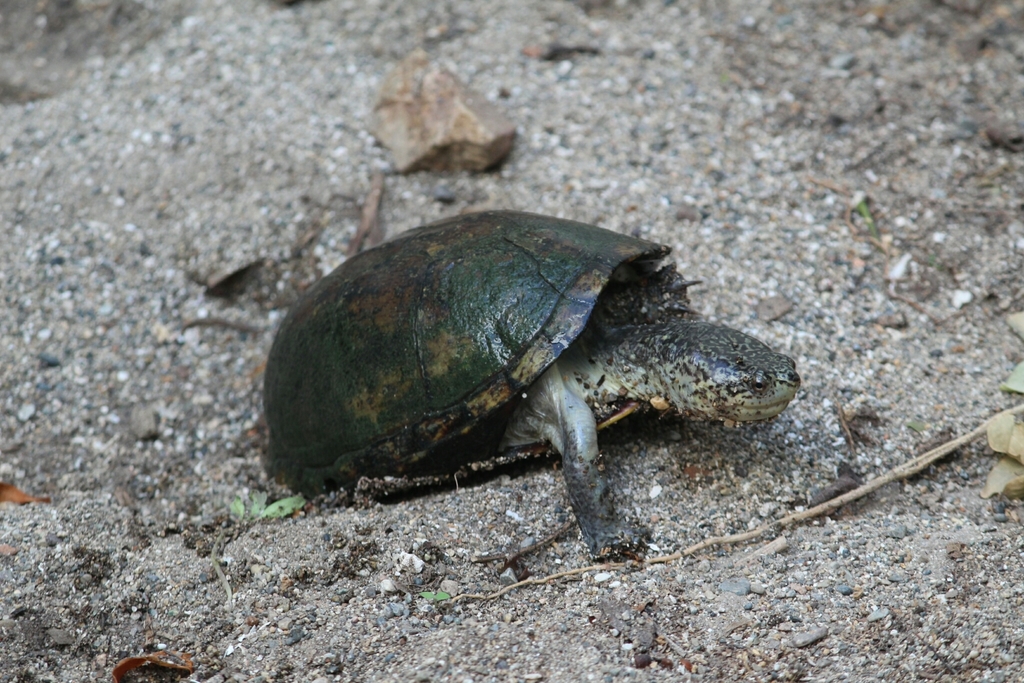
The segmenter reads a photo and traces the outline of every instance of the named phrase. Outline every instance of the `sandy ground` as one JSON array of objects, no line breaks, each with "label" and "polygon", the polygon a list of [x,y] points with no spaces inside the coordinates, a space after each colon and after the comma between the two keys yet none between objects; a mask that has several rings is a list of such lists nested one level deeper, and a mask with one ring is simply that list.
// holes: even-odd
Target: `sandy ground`
[{"label": "sandy ground", "polygon": [[[795,358],[805,383],[796,401],[776,422],[739,429],[669,420],[611,429],[603,438],[622,509],[652,529],[652,556],[778,518],[804,505],[846,466],[866,480],[1019,401],[996,388],[1024,352],[1003,318],[1024,307],[1024,156],[985,137],[990,126],[1019,134],[1024,121],[1024,2],[625,2],[587,8],[568,2],[322,0],[285,7],[261,0],[67,2],[14,0],[0,6],[0,478],[54,502],[0,509],[0,681],[106,681],[119,658],[162,647],[192,654],[196,681],[459,681],[767,680],[1024,681],[1024,543],[1018,506],[979,499],[993,455],[979,442],[916,477],[786,533],[785,552],[749,557],[771,538],[670,563],[587,573],[486,601],[430,602],[417,593],[441,587],[484,593],[499,589],[498,567],[469,561],[547,535],[567,518],[568,500],[552,460],[401,500],[351,506],[339,497],[316,501],[295,519],[239,523],[227,515],[231,499],[256,491],[283,498],[260,470],[260,372],[277,323],[300,289],[341,262],[375,170],[387,173],[381,220],[389,235],[473,207],[516,208],[578,219],[669,244],[681,273],[705,282],[691,293],[702,315],[752,333]],[[520,131],[510,159],[494,173],[397,175],[367,129],[376,90],[390,66],[419,46],[508,113]],[[534,577],[589,565],[590,560],[575,529],[522,562]],[[206,278],[256,261],[263,265],[228,298],[208,295]],[[552,62],[529,57],[522,48],[556,42],[600,49]],[[141,442],[132,435],[133,416],[158,415],[158,439]],[[856,192],[866,193],[878,235],[847,209]],[[839,426],[838,407],[857,415],[852,454]],[[783,296],[793,309],[772,321],[762,302]],[[223,318],[239,326],[184,326],[200,318]],[[439,184],[455,193],[454,204],[434,200]],[[885,276],[902,263],[902,278],[890,289]],[[407,553],[425,561],[421,573],[409,570]]]}]

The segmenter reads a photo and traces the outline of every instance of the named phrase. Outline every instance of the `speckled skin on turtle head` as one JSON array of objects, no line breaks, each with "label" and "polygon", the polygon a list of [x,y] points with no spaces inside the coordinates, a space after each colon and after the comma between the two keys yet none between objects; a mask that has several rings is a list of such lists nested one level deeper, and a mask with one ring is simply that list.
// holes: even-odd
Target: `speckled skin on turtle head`
[{"label": "speckled skin on turtle head", "polygon": [[527,388],[582,331],[601,291],[617,266],[625,262],[659,262],[668,252],[668,248],[580,223],[517,212],[483,212],[447,220],[413,230],[356,256],[316,283],[287,315],[274,341],[265,370],[264,403],[270,439],[265,461],[269,474],[295,489],[311,495],[332,487],[353,487],[361,477],[416,476],[452,473],[472,461],[485,460],[496,451],[506,422]]}]

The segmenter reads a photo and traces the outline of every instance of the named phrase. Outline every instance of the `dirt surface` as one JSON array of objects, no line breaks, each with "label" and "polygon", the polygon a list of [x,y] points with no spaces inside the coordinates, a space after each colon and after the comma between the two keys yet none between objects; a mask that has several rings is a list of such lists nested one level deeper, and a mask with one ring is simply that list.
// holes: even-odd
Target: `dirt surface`
[{"label": "dirt surface", "polygon": [[[262,365],[280,318],[301,289],[342,262],[375,170],[387,174],[380,220],[389,234],[475,207],[514,208],[573,218],[669,244],[682,274],[705,282],[690,293],[703,316],[747,331],[796,358],[804,389],[779,420],[740,429],[675,421],[618,425],[602,435],[621,509],[652,529],[652,557],[778,518],[808,502],[847,469],[867,480],[1020,400],[997,390],[1024,350],[1003,319],[1024,306],[1024,157],[1017,150],[1024,121],[1024,2],[505,2],[326,1],[283,5],[257,0],[73,2],[15,0],[0,4],[0,479],[54,501],[0,509],[0,681],[106,681],[119,658],[161,648],[192,654],[196,681],[468,681],[759,680],[1024,681],[1024,542],[1019,505],[979,499],[993,455],[975,443],[909,482],[892,485],[830,516],[786,531],[786,550],[753,556],[770,538],[669,563],[592,571],[490,600],[428,601],[421,591],[488,592],[500,589],[500,563],[471,563],[475,555],[515,550],[571,518],[561,476],[551,459],[401,500],[355,505],[341,496],[316,501],[294,519],[238,522],[227,514],[232,499],[258,490],[274,500],[289,494],[266,481],[259,462]],[[389,67],[419,46],[504,110],[520,131],[511,156],[497,171],[483,174],[393,174],[389,154],[366,132],[376,92]],[[533,577],[588,566],[591,562],[575,528],[521,563]],[[246,273],[209,292],[207,283],[248,264]],[[837,410],[854,415],[852,455]],[[848,207],[863,195],[874,226]],[[166,671],[134,679],[172,680]]]}]

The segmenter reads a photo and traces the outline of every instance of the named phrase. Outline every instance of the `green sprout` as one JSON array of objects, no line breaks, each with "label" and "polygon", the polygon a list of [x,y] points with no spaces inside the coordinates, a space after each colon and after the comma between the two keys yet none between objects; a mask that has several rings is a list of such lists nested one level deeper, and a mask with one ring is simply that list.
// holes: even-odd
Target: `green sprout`
[{"label": "green sprout", "polygon": [[248,510],[245,502],[239,495],[232,501],[229,508],[232,515],[240,520],[249,519],[275,519],[289,516],[302,509],[306,502],[303,496],[297,495],[282,499],[268,505],[266,504],[267,496],[266,492],[250,492]]}]

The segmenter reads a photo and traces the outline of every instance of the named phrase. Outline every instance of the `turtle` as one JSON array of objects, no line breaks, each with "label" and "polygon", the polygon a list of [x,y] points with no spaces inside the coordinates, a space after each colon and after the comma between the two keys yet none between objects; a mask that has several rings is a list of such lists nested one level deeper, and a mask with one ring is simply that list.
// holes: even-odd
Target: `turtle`
[{"label": "turtle", "polygon": [[801,385],[793,360],[743,332],[699,319],[690,308],[686,290],[697,282],[684,280],[667,260],[669,247],[580,222],[524,212],[486,211],[442,220],[410,231],[350,258],[309,288],[287,313],[275,337],[265,368],[264,409],[269,438],[263,461],[270,478],[308,495],[385,478],[415,479],[455,474],[472,464],[542,443],[560,454],[569,500],[590,553],[597,556],[634,551],[642,544],[644,533],[623,522],[616,512],[598,447],[598,428],[640,408],[733,424],[771,419],[785,409]]}]

